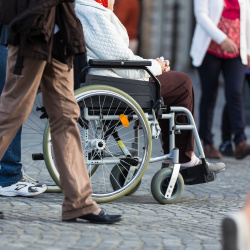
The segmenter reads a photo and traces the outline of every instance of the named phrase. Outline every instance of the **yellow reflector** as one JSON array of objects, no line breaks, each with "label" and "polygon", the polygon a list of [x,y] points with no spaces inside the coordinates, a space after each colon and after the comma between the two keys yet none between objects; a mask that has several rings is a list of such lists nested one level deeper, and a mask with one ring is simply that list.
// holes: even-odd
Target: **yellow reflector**
[{"label": "yellow reflector", "polygon": [[128,127],[129,125],[129,121],[127,117],[123,114],[120,115],[120,120],[123,125],[123,126]]}]

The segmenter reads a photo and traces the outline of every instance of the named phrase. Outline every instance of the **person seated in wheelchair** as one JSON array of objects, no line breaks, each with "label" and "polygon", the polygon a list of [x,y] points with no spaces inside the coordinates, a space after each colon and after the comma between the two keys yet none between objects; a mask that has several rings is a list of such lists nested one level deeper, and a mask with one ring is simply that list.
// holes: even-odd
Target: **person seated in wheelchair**
[{"label": "person seated in wheelchair", "polygon": [[[129,38],[125,28],[113,12],[113,7],[116,0],[76,0],[75,11],[82,24],[84,30],[88,59],[115,60],[137,60],[139,61],[146,60],[134,54],[129,48]],[[161,84],[161,95],[166,106],[181,106],[186,108],[194,115],[194,93],[192,83],[190,77],[185,73],[170,70],[170,65],[168,60],[158,58],[149,60],[153,63],[149,68],[153,74],[157,77]],[[180,135],[176,134],[176,146],[179,150],[179,159],[182,169],[187,168],[201,164],[201,160],[194,154],[194,139],[192,131],[188,130],[183,130]],[[136,70],[122,69],[91,69],[90,74],[131,79],[143,80],[148,81],[151,76],[145,71],[140,69]],[[169,153],[169,123],[167,119],[158,120],[161,130],[163,143],[162,144],[164,155]],[[225,170],[225,163],[207,163],[209,171],[217,173]],[[182,123],[186,122],[185,116],[180,116],[178,121]]]}]

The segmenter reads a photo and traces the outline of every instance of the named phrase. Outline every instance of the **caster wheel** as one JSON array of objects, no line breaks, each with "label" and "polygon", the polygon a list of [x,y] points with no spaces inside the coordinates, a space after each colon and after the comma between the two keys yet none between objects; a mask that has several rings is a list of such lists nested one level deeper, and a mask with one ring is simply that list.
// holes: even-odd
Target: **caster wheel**
[{"label": "caster wheel", "polygon": [[161,204],[172,204],[177,202],[181,197],[183,193],[184,189],[184,181],[181,175],[182,174],[178,174],[178,177],[172,193],[172,196],[169,198],[165,198],[165,194],[169,185],[172,174],[173,169],[169,168],[166,168],[159,170],[154,176],[151,182],[151,190],[152,194],[156,201],[160,203]]},{"label": "caster wheel", "polygon": [[[128,171],[129,167],[123,166],[119,164],[118,164],[113,167],[113,168],[110,175],[110,182],[112,187],[114,191],[118,190],[122,187],[124,186],[125,180],[128,174]],[[137,191],[140,186],[141,182],[141,180],[125,195],[127,196],[131,195]]]}]

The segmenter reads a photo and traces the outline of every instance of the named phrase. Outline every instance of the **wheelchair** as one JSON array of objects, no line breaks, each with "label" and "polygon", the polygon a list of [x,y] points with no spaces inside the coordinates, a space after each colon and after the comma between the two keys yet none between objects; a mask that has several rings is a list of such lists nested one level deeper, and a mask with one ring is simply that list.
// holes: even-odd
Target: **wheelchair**
[{"label": "wheelchair", "polygon": [[[78,121],[78,125],[81,136],[86,165],[93,190],[92,198],[99,203],[112,201],[120,197],[133,194],[139,187],[143,176],[149,163],[170,159],[170,166],[160,169],[153,177],[151,183],[151,192],[156,201],[162,204],[171,204],[177,202],[182,196],[184,189],[184,185],[190,185],[210,182],[215,180],[216,174],[209,171],[203,150],[192,114],[188,109],[181,107],[166,107],[163,103],[160,93],[160,83],[147,66],[151,65],[151,61],[115,61],[89,60],[89,65],[82,70],[81,79],[81,87],[75,91],[75,97],[80,108],[81,114]],[[202,164],[197,167],[181,170],[179,160],[179,149],[175,147],[175,135],[181,133],[181,130],[192,130]],[[137,69],[146,70],[154,81],[141,81],[87,74],[90,68],[102,68]],[[160,128],[157,119],[169,119],[169,154],[151,158],[152,140],[160,137]],[[59,176],[54,157],[50,134],[49,121],[45,128],[43,139],[43,159],[52,178],[59,187],[60,185]],[[188,118],[186,124],[178,124],[177,118],[180,113]]]}]

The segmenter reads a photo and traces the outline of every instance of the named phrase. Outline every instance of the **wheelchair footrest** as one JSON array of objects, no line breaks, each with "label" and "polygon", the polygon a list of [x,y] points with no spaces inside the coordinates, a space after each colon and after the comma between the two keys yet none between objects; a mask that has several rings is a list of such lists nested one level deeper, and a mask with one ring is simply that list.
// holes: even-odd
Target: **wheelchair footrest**
[{"label": "wheelchair footrest", "polygon": [[192,185],[205,183],[213,181],[216,179],[216,174],[213,172],[209,172],[209,170],[207,164],[200,164],[198,165],[193,167],[182,169],[180,170],[180,174],[181,174],[184,180],[185,185]]}]

